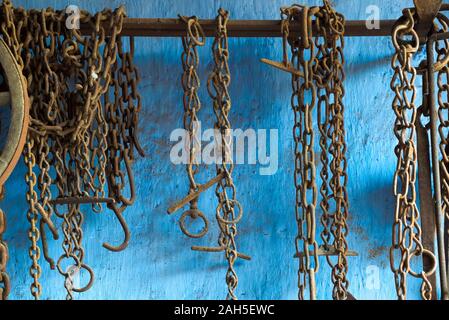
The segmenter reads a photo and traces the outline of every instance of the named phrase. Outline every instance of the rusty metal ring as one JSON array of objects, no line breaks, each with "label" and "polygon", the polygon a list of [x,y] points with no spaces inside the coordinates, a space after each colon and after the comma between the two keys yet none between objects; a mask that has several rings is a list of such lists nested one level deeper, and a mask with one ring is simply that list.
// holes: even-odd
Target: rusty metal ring
[{"label": "rusty metal ring", "polygon": [[79,271],[83,270],[83,269],[87,271],[88,272],[90,277],[89,280],[88,284],[82,288],[72,288],[73,291],[78,293],[82,293],[88,291],[93,285],[95,278],[94,272],[93,272],[92,268],[87,265],[83,263],[79,269]]},{"label": "rusty metal ring", "polygon": [[231,199],[233,200],[229,200],[226,202],[233,206],[236,205],[238,209],[239,213],[237,217],[235,219],[231,220],[227,220],[223,218],[220,214],[220,212],[223,208],[223,204],[221,202],[218,206],[216,210],[216,215],[217,219],[220,223],[229,225],[234,224],[236,224],[240,222],[243,216],[243,209],[240,203],[236,200],[235,200]]},{"label": "rusty metal ring", "polygon": [[410,275],[416,278],[421,278],[424,276],[428,277],[434,274],[436,270],[437,266],[436,259],[435,255],[429,250],[423,248],[419,255],[425,255],[429,256],[432,260],[433,261],[431,270],[427,272],[423,271],[419,274],[413,271],[410,266],[410,261],[413,257],[418,256],[418,250],[415,250],[409,254],[407,261],[407,263]]},{"label": "rusty metal ring", "polygon": [[5,76],[5,80],[9,85],[9,94],[1,96],[4,103],[8,103],[7,99],[10,99],[11,111],[11,121],[5,146],[0,155],[0,186],[2,186],[9,177],[17,163],[24,147],[29,123],[29,98],[28,98],[26,82],[21,70],[13,54],[9,49],[4,40],[0,37],[0,63],[4,71]]},{"label": "rusty metal ring", "polygon": [[195,45],[200,46],[204,46],[206,40],[204,32],[197,18],[196,17],[188,20],[187,24],[188,28],[188,33]]},{"label": "rusty metal ring", "polygon": [[57,268],[59,272],[62,276],[68,277],[69,273],[70,272],[66,271],[63,270],[61,265],[63,260],[68,259],[74,259],[72,260],[76,263],[72,265],[75,265],[81,267],[82,265],[79,258],[76,256],[72,254],[73,255],[69,255],[65,253],[66,254],[61,255],[57,262]]},{"label": "rusty metal ring", "polygon": [[[415,24],[415,20],[414,15],[416,15],[413,9],[404,9],[404,15],[399,18],[395,23],[393,27],[392,38],[393,44],[396,49],[400,49],[400,46],[405,46],[407,51],[413,53],[419,51],[419,37],[417,33],[413,28]],[[402,40],[399,35],[402,30],[402,33],[404,29],[409,35],[413,37],[412,41]],[[408,14],[408,16],[405,15]]]},{"label": "rusty metal ring", "polygon": [[[182,231],[188,237],[196,239],[204,237],[207,233],[209,229],[209,222],[205,215],[200,211],[195,209],[191,209],[183,213],[179,220],[179,224]],[[194,219],[200,218],[204,223],[204,227],[203,228],[199,233],[195,234],[190,232],[187,228],[185,224],[185,220],[188,216]]]}]

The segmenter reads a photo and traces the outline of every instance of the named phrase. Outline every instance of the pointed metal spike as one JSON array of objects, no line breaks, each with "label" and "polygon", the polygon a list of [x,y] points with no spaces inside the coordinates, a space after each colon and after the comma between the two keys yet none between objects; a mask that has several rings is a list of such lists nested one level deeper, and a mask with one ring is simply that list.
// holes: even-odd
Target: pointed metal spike
[{"label": "pointed metal spike", "polygon": [[282,63],[280,62],[274,61],[267,59],[264,58],[260,59],[261,62],[269,65],[286,72],[290,73],[299,77],[303,77],[303,74],[298,70],[293,67],[289,64]]}]

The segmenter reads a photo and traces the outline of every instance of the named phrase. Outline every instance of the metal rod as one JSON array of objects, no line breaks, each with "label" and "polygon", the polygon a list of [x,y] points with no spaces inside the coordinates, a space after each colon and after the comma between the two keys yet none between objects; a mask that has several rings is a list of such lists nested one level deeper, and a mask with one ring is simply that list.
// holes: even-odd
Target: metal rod
[{"label": "metal rod", "polygon": [[[126,18],[123,27],[121,35],[126,36],[155,37],[177,37],[184,36],[186,32],[185,24],[178,19],[168,18]],[[281,20],[230,20],[228,24],[228,37],[281,37]],[[380,20],[380,29],[368,29],[365,20],[355,20],[353,21],[346,21],[345,28],[345,36],[354,37],[361,36],[365,37],[384,36],[391,36],[392,28],[397,20]],[[206,36],[211,37],[215,36],[216,30],[216,21],[211,19],[206,20],[198,20]],[[290,33],[296,35],[300,35],[300,23],[294,21],[290,26]],[[88,35],[90,32],[90,27],[82,23],[81,28],[82,33]],[[418,25],[418,33],[425,33],[428,31]],[[318,31],[314,23],[314,32],[317,33]]]},{"label": "metal rod", "polygon": [[441,295],[443,300],[448,300],[449,296],[446,269],[445,249],[444,240],[444,224],[442,208],[441,183],[439,161],[438,138],[438,111],[436,107],[435,97],[434,68],[435,59],[434,56],[433,46],[435,42],[436,36],[430,36],[427,42],[427,65],[429,96],[428,100],[431,120],[431,144],[434,196],[434,200],[436,219],[437,240],[438,248]]},{"label": "metal rod", "polygon": [[222,173],[217,176],[205,184],[201,185],[198,186],[198,190],[190,194],[183,199],[179,201],[169,208],[167,211],[168,214],[172,214],[180,209],[187,204],[195,199],[197,199],[201,194],[209,189],[220,181],[225,177],[225,173]]},{"label": "metal rod", "polygon": [[[418,172],[418,183],[420,199],[420,206],[422,230],[422,240],[424,248],[435,253],[435,237],[436,233],[435,214],[435,209],[433,201],[432,189],[430,155],[430,149],[428,133],[421,121],[421,114],[428,114],[428,109],[429,89],[427,72],[422,72],[423,91],[422,98],[423,100],[422,105],[418,110],[418,116],[415,123],[417,134]],[[427,255],[423,255],[423,268],[426,273],[432,270],[435,262]],[[436,282],[436,275],[435,273],[428,277],[428,279],[432,286],[432,300],[437,300]]]}]

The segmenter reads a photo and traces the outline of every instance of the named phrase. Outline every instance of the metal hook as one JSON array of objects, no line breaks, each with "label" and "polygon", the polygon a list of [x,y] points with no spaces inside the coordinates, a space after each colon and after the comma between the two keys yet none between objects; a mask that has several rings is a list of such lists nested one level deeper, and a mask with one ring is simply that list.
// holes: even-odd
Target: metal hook
[{"label": "metal hook", "polygon": [[127,207],[126,206],[122,206],[119,210],[115,204],[110,204],[109,203],[108,208],[112,210],[117,218],[123,230],[125,236],[123,241],[122,244],[121,244],[117,246],[113,246],[107,243],[103,243],[103,247],[110,251],[115,252],[120,252],[126,249],[128,245],[130,238],[130,233],[129,228],[122,214],[123,210]]}]

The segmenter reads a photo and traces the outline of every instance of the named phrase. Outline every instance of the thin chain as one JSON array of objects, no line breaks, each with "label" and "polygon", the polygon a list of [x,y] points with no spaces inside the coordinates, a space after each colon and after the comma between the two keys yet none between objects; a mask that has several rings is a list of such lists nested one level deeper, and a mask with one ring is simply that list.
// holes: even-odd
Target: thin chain
[{"label": "thin chain", "polygon": [[[287,16],[287,20],[298,19],[304,23],[304,28],[300,39],[290,39],[292,54],[292,65],[304,75],[303,78],[293,74],[292,81],[293,92],[291,101],[294,114],[293,136],[295,144],[295,166],[294,177],[296,193],[296,204],[295,208],[298,231],[295,241],[297,254],[299,259],[298,278],[298,297],[301,301],[305,298],[304,291],[309,283],[309,296],[312,300],[316,298],[316,292],[315,275],[319,267],[319,263],[317,254],[318,246],[316,239],[316,218],[315,213],[317,202],[317,192],[314,144],[313,111],[315,107],[317,91],[314,82],[315,45],[312,36],[312,19],[317,9],[299,6],[280,9],[283,16]],[[310,100],[306,101],[307,96]]]},{"label": "thin chain", "polygon": [[225,248],[225,256],[228,262],[228,269],[226,275],[226,281],[228,289],[227,299],[237,300],[235,292],[238,284],[238,277],[236,273],[234,264],[238,256],[238,253],[235,239],[237,235],[237,224],[243,215],[242,207],[236,199],[236,189],[232,177],[234,166],[231,154],[232,143],[230,135],[231,125],[228,117],[231,109],[231,98],[229,92],[229,87],[231,80],[231,76],[229,66],[229,52],[227,30],[227,25],[229,18],[229,13],[223,9],[219,9],[217,19],[217,31],[212,49],[215,66],[213,71],[209,77],[208,84],[208,90],[213,102],[213,107],[216,118],[215,129],[219,131],[220,136],[219,147],[220,151],[217,166],[217,175],[224,174],[224,178],[217,183],[216,194],[218,200],[218,204],[216,214],[217,221],[220,228],[220,233],[218,242],[220,247]]},{"label": "thin chain", "polygon": [[41,268],[39,264],[40,254],[40,249],[38,245],[40,234],[38,227],[37,229],[38,218],[38,214],[36,206],[38,201],[35,187],[37,178],[33,170],[35,166],[35,157],[32,151],[35,143],[31,137],[29,137],[24,149],[24,160],[27,167],[27,171],[25,179],[28,186],[28,190],[26,195],[29,206],[27,214],[27,218],[30,224],[30,228],[28,232],[28,237],[31,242],[31,246],[29,250],[29,255],[32,261],[32,264],[30,270],[30,274],[33,278],[33,282],[31,286],[31,293],[37,301],[40,297],[42,289],[39,279],[41,275]]},{"label": "thin chain", "polygon": [[[183,69],[181,81],[184,93],[183,98],[184,113],[183,120],[184,129],[188,132],[188,138],[186,148],[188,151],[189,156],[186,167],[187,174],[189,181],[189,194],[198,191],[198,185],[194,177],[199,173],[199,169],[198,155],[201,149],[201,142],[198,137],[199,124],[198,113],[201,108],[201,103],[198,95],[198,91],[200,87],[200,80],[197,72],[199,63],[198,47],[204,46],[205,40],[203,31],[197,17],[192,17],[188,18],[182,17],[183,22],[186,24],[186,35],[182,38],[183,52],[181,57]],[[200,213],[198,210],[198,197],[190,203],[190,210],[183,215],[180,220],[182,230],[184,234],[192,238],[198,238],[204,236],[207,231],[207,227],[199,234],[191,234],[185,227],[182,221],[187,213],[190,214],[191,218],[196,219]]]},{"label": "thin chain", "polygon": [[320,13],[324,18],[322,22],[326,27],[327,31],[325,35],[325,40],[330,46],[327,58],[330,68],[329,80],[326,94],[329,105],[329,128],[328,135],[331,140],[329,148],[329,153],[332,158],[330,165],[330,170],[332,174],[330,181],[330,188],[332,192],[331,198],[335,204],[331,207],[336,211],[332,214],[332,222],[330,227],[333,238],[333,246],[337,253],[337,262],[332,265],[333,298],[337,300],[346,300],[349,283],[346,276],[348,270],[347,259],[348,246],[346,238],[348,232],[347,219],[348,215],[347,174],[347,167],[344,116],[344,108],[343,101],[344,91],[343,82],[345,77],[343,68],[344,62],[343,52],[344,46],[344,29],[345,21],[343,16],[335,11],[326,0],[325,6],[321,8]]},{"label": "thin chain", "polygon": [[[394,27],[392,36],[395,52],[391,62],[394,73],[391,83],[391,88],[395,94],[392,106],[396,117],[394,128],[394,133],[399,142],[394,150],[398,160],[394,178],[394,194],[396,198],[395,221],[393,227],[393,242],[390,251],[390,264],[395,277],[396,290],[399,299],[405,300],[407,296],[407,274],[423,279],[421,291],[424,299],[430,299],[432,289],[425,273],[416,273],[411,269],[410,260],[414,257],[418,257],[425,253],[421,240],[422,232],[419,223],[420,216],[416,201],[417,151],[415,143],[416,135],[415,123],[418,112],[415,104],[416,90],[415,81],[417,74],[417,70],[412,64],[414,54],[419,50],[419,37],[414,29],[415,23],[412,11],[408,9],[404,11],[404,15]],[[402,40],[409,37],[408,41]]]}]

